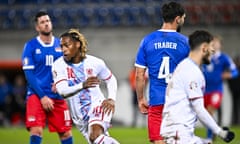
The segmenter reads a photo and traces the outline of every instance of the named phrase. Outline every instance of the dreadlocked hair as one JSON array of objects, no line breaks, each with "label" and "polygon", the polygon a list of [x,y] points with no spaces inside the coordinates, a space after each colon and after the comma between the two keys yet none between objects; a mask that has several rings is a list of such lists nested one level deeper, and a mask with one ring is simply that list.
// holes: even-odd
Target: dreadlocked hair
[{"label": "dreadlocked hair", "polygon": [[73,40],[81,42],[80,43],[80,48],[81,56],[82,58],[86,58],[86,54],[88,50],[87,48],[88,44],[87,40],[86,39],[82,33],[80,33],[79,29],[77,29],[71,28],[69,31],[61,35],[60,37],[67,36],[71,37]]}]

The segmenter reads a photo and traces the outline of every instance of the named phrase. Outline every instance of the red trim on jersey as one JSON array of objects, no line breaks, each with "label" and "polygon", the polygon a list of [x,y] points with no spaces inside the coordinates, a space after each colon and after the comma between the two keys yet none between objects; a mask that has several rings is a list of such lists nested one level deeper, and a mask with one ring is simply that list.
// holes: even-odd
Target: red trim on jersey
[{"label": "red trim on jersey", "polygon": [[63,79],[58,81],[54,84],[56,85],[60,82],[63,81],[67,81],[67,79]]},{"label": "red trim on jersey", "polygon": [[104,138],[104,135],[100,140],[98,144],[101,144],[103,142]]},{"label": "red trim on jersey", "polygon": [[110,76],[105,79],[105,80],[109,80],[112,76],[112,74],[111,72]]}]

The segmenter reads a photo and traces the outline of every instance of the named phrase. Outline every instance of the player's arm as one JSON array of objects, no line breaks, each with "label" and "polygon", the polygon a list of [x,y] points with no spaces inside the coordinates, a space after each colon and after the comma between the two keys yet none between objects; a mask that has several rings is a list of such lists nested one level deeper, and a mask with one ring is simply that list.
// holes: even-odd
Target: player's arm
[{"label": "player's arm", "polygon": [[25,76],[26,79],[30,87],[35,91],[37,95],[40,99],[44,97],[45,95],[44,91],[42,89],[39,84],[38,80],[35,76],[34,70],[35,72],[35,66],[33,58],[33,56],[35,52],[35,50],[31,43],[32,42],[27,42],[24,46],[22,56],[22,66]]},{"label": "player's arm", "polygon": [[115,104],[117,93],[117,80],[115,76],[111,73],[111,74],[108,78],[104,80],[106,84],[108,93],[108,98],[102,102],[102,107],[104,112],[108,114],[113,113],[114,113],[115,109]]},{"label": "player's arm", "polygon": [[26,79],[28,82],[30,86],[36,93],[40,99],[44,97],[45,95],[45,94],[41,88],[40,87],[38,83],[38,80],[35,78],[34,71],[33,69],[27,69],[29,70],[24,70],[25,75]]},{"label": "player's arm", "polygon": [[148,104],[145,98],[144,93],[145,86],[146,82],[145,83],[146,78],[145,73],[146,69],[144,68],[136,67],[136,90],[138,102],[138,105],[141,113],[145,114],[147,113],[148,105]]},{"label": "player's arm", "polygon": [[116,78],[112,73],[111,76],[107,79],[105,81],[107,87],[108,95],[108,99],[112,99],[112,100],[116,101],[117,89],[117,82]]},{"label": "player's arm", "polygon": [[230,129],[224,129],[220,128],[212,117],[207,111],[204,107],[203,100],[203,98],[201,97],[193,99],[190,100],[193,108],[197,115],[200,121],[206,126],[212,130],[214,130],[212,131],[224,140],[224,141],[229,142],[234,138],[234,133],[230,131],[228,130]]},{"label": "player's arm", "polygon": [[190,100],[193,108],[197,115],[199,119],[204,125],[213,130],[214,133],[217,134],[219,133],[221,129],[217,124],[210,114],[207,111],[204,107],[203,100],[202,96],[197,98],[193,99]]},{"label": "player's arm", "polygon": [[239,73],[237,68],[235,64],[231,58],[229,56],[225,55],[226,59],[227,70],[225,70],[222,74],[222,79],[225,80],[233,78],[236,78],[237,77]]},{"label": "player's arm", "polygon": [[90,78],[86,78],[88,79],[82,83],[81,83],[71,86],[68,85],[68,81],[65,79],[59,81],[55,83],[56,89],[59,94],[64,98],[70,97],[74,95],[82,90],[87,88],[94,87],[100,83],[99,79],[96,77],[88,77]]}]

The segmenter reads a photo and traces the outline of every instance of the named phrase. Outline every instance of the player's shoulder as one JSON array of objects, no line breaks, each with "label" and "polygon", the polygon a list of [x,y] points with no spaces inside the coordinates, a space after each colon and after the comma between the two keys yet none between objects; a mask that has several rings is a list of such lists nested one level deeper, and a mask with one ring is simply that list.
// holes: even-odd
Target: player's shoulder
[{"label": "player's shoulder", "polygon": [[55,36],[53,36],[54,40],[54,42],[60,43],[60,38],[59,38]]},{"label": "player's shoulder", "polygon": [[147,38],[153,39],[155,36],[156,38],[160,36],[158,35],[162,35],[167,33],[167,34],[175,37],[179,37],[181,39],[182,37],[185,41],[186,39],[187,41],[188,37],[181,33],[177,32],[174,30],[163,29],[160,29],[153,31],[147,34],[144,38],[145,39],[149,39]]},{"label": "player's shoulder", "polygon": [[37,41],[37,37],[34,37],[30,39],[25,43],[28,44],[35,44],[39,41]]},{"label": "player's shoulder", "polygon": [[99,57],[92,55],[87,54],[86,56],[86,60],[91,60],[98,61],[102,61],[104,60]]},{"label": "player's shoulder", "polygon": [[196,67],[198,67],[197,64],[195,64],[190,58],[186,58],[182,60],[178,65],[180,67],[185,71],[187,72],[191,72],[192,73],[194,71],[196,71]]},{"label": "player's shoulder", "polygon": [[54,66],[59,65],[63,65],[61,64],[65,63],[63,56],[62,56],[58,58],[53,62],[53,65],[56,65]]}]

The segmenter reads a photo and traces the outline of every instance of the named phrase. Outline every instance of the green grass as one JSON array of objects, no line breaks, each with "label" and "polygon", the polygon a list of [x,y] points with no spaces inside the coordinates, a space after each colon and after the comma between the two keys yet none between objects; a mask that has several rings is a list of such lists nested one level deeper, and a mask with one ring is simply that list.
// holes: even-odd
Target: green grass
[{"label": "green grass", "polygon": [[[120,141],[121,144],[150,144],[148,141],[147,134],[147,130],[144,128],[138,128],[118,127],[114,127],[110,129],[110,134],[115,138]],[[21,128],[17,127],[19,128],[0,128],[0,144],[28,144],[29,142],[29,134],[26,130],[25,128]],[[56,133],[49,133],[47,129],[44,130],[43,143],[41,144],[58,144],[60,143],[58,137]],[[74,144],[87,144],[85,140],[77,129],[74,128],[73,130]],[[232,144],[240,144],[240,127],[235,126],[235,127],[230,128],[235,132],[236,136],[236,137],[233,142],[229,143]],[[205,129],[201,128],[197,128],[196,131],[196,135],[203,137],[205,134]],[[224,143],[221,139],[217,138],[214,144],[224,144]]]}]

